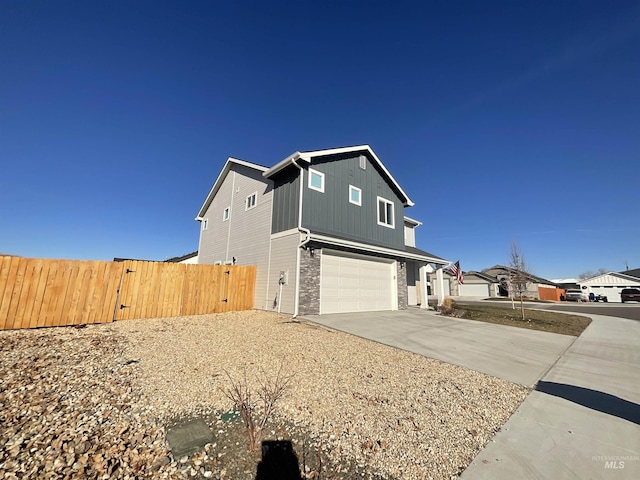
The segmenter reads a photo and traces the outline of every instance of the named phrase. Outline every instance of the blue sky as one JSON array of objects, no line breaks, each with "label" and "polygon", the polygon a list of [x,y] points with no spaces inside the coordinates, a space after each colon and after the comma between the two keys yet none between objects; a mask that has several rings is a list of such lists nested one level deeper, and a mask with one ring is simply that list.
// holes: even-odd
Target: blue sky
[{"label": "blue sky", "polygon": [[416,204],[404,213],[424,223],[418,230],[418,247],[461,264],[465,271],[507,262],[511,239],[517,240],[535,274],[548,278],[569,277],[602,267],[616,271],[640,266],[640,3],[619,1],[485,2],[270,1],[266,2],[0,1],[0,252],[35,257],[102,259],[125,257],[161,260],[197,250],[199,230],[194,218],[228,155],[270,166],[296,151],[369,144]]}]

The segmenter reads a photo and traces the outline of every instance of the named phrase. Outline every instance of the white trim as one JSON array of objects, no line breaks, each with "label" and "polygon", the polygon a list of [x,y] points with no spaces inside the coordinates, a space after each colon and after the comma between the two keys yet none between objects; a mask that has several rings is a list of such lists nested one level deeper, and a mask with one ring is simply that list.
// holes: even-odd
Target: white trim
[{"label": "white trim", "polygon": [[[258,192],[257,191],[247,196],[245,200],[245,211],[251,210],[252,209],[256,207],[257,205]],[[249,199],[252,198],[253,196],[253,205],[249,206],[248,204]]]},{"label": "white trim", "polygon": [[422,225],[422,222],[416,220],[406,216],[404,216],[404,222],[408,223],[417,227]]},{"label": "white trim", "polygon": [[[395,204],[391,201],[383,197],[377,196],[376,209],[376,216],[378,225],[380,225],[388,228],[395,229]],[[392,205],[391,219],[391,223],[386,223],[381,221],[380,216],[380,211],[379,209],[381,200],[385,203],[385,216],[387,216],[387,212],[386,205]]]},{"label": "white trim", "polygon": [[442,265],[447,265],[451,263],[450,261],[444,259],[440,259],[412,253],[405,251],[356,242],[323,235],[315,234],[311,233],[311,240],[314,240],[328,244],[350,248],[363,251],[390,255],[391,256],[415,260]]},{"label": "white trim", "polygon": [[223,210],[223,214],[222,216],[223,222],[226,221],[228,221],[230,217],[230,206],[228,206]]},{"label": "white trim", "polygon": [[369,145],[361,145],[356,146],[304,152],[296,152],[286,158],[263,173],[263,176],[270,177],[278,172],[296,160],[301,159],[311,164],[311,159],[315,157],[322,156],[363,151],[367,151],[374,161],[386,175],[404,198],[404,206],[411,206],[415,205],[400,186],[373,151]]},{"label": "white trim", "polygon": [[263,175],[269,168],[249,162],[230,157],[228,158],[219,174],[196,217],[195,220],[201,220],[223,182],[230,169],[232,163],[257,170],[263,172]]},{"label": "white trim", "polygon": [[271,234],[270,239],[272,240],[292,235],[298,233],[299,233],[299,231],[297,227],[290,229],[273,234]]},{"label": "white trim", "polygon": [[[349,203],[359,206],[362,206],[362,191],[361,189],[350,184],[349,187]],[[353,201],[352,196],[352,191],[357,191],[358,193],[358,202]]]},{"label": "white trim", "polygon": [[[319,192],[324,193],[325,189],[325,175],[324,173],[311,168],[308,169],[309,174],[308,179],[308,188]],[[318,175],[320,177],[321,181],[321,186],[319,187],[314,186],[316,185],[312,185],[312,179],[314,174]]]}]

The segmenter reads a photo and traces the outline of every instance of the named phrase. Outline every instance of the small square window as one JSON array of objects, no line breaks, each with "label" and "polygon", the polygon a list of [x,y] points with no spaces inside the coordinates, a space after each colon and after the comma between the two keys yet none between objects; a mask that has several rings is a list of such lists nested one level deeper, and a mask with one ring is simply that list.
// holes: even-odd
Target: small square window
[{"label": "small square window", "polygon": [[324,184],[325,174],[321,172],[314,170],[310,168],[309,171],[309,175],[308,186],[310,189],[318,191],[324,193]]},{"label": "small square window", "polygon": [[378,203],[378,224],[384,226],[391,228],[395,228],[394,215],[394,206],[393,202],[381,197],[377,197]]},{"label": "small square window", "polygon": [[208,224],[208,219],[204,219],[202,222],[202,231],[207,230]]},{"label": "small square window", "polygon": [[352,185],[349,185],[349,202],[356,205],[361,206],[362,202],[361,193],[361,189],[358,188]]},{"label": "small square window", "polygon": [[223,221],[227,221],[229,219],[230,215],[230,207],[226,207],[223,212]]},{"label": "small square window", "polygon": [[245,210],[248,210],[255,207],[256,206],[257,198],[257,192],[255,192],[247,197],[246,199]]}]

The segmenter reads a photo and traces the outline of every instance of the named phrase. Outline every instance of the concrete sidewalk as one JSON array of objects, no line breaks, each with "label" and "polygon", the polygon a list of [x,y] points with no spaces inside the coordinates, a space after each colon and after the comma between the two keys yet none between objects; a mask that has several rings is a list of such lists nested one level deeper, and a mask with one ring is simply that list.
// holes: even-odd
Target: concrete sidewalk
[{"label": "concrete sidewalk", "polygon": [[640,473],[640,324],[636,321],[590,314],[593,322],[542,379],[537,386],[496,436],[478,455],[462,475],[462,479],[556,479],[560,478],[581,479],[639,479]]},{"label": "concrete sidewalk", "polygon": [[416,309],[398,311],[354,313],[303,317],[316,323],[381,343],[461,366],[504,379],[532,388],[574,341],[575,337],[513,327],[441,316],[432,311]]}]

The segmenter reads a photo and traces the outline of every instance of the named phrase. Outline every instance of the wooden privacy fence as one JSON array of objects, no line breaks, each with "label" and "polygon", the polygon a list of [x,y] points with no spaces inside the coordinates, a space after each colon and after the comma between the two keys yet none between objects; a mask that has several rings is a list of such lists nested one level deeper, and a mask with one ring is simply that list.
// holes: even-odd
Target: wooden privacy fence
[{"label": "wooden privacy fence", "polygon": [[560,301],[562,296],[566,296],[566,292],[564,289],[556,288],[550,288],[538,287],[540,300],[545,300]]},{"label": "wooden privacy fence", "polygon": [[120,262],[58,260],[0,256],[0,329],[14,329],[110,322],[116,320],[177,316],[253,309],[253,300],[256,270],[254,266],[200,265],[127,260]]}]

